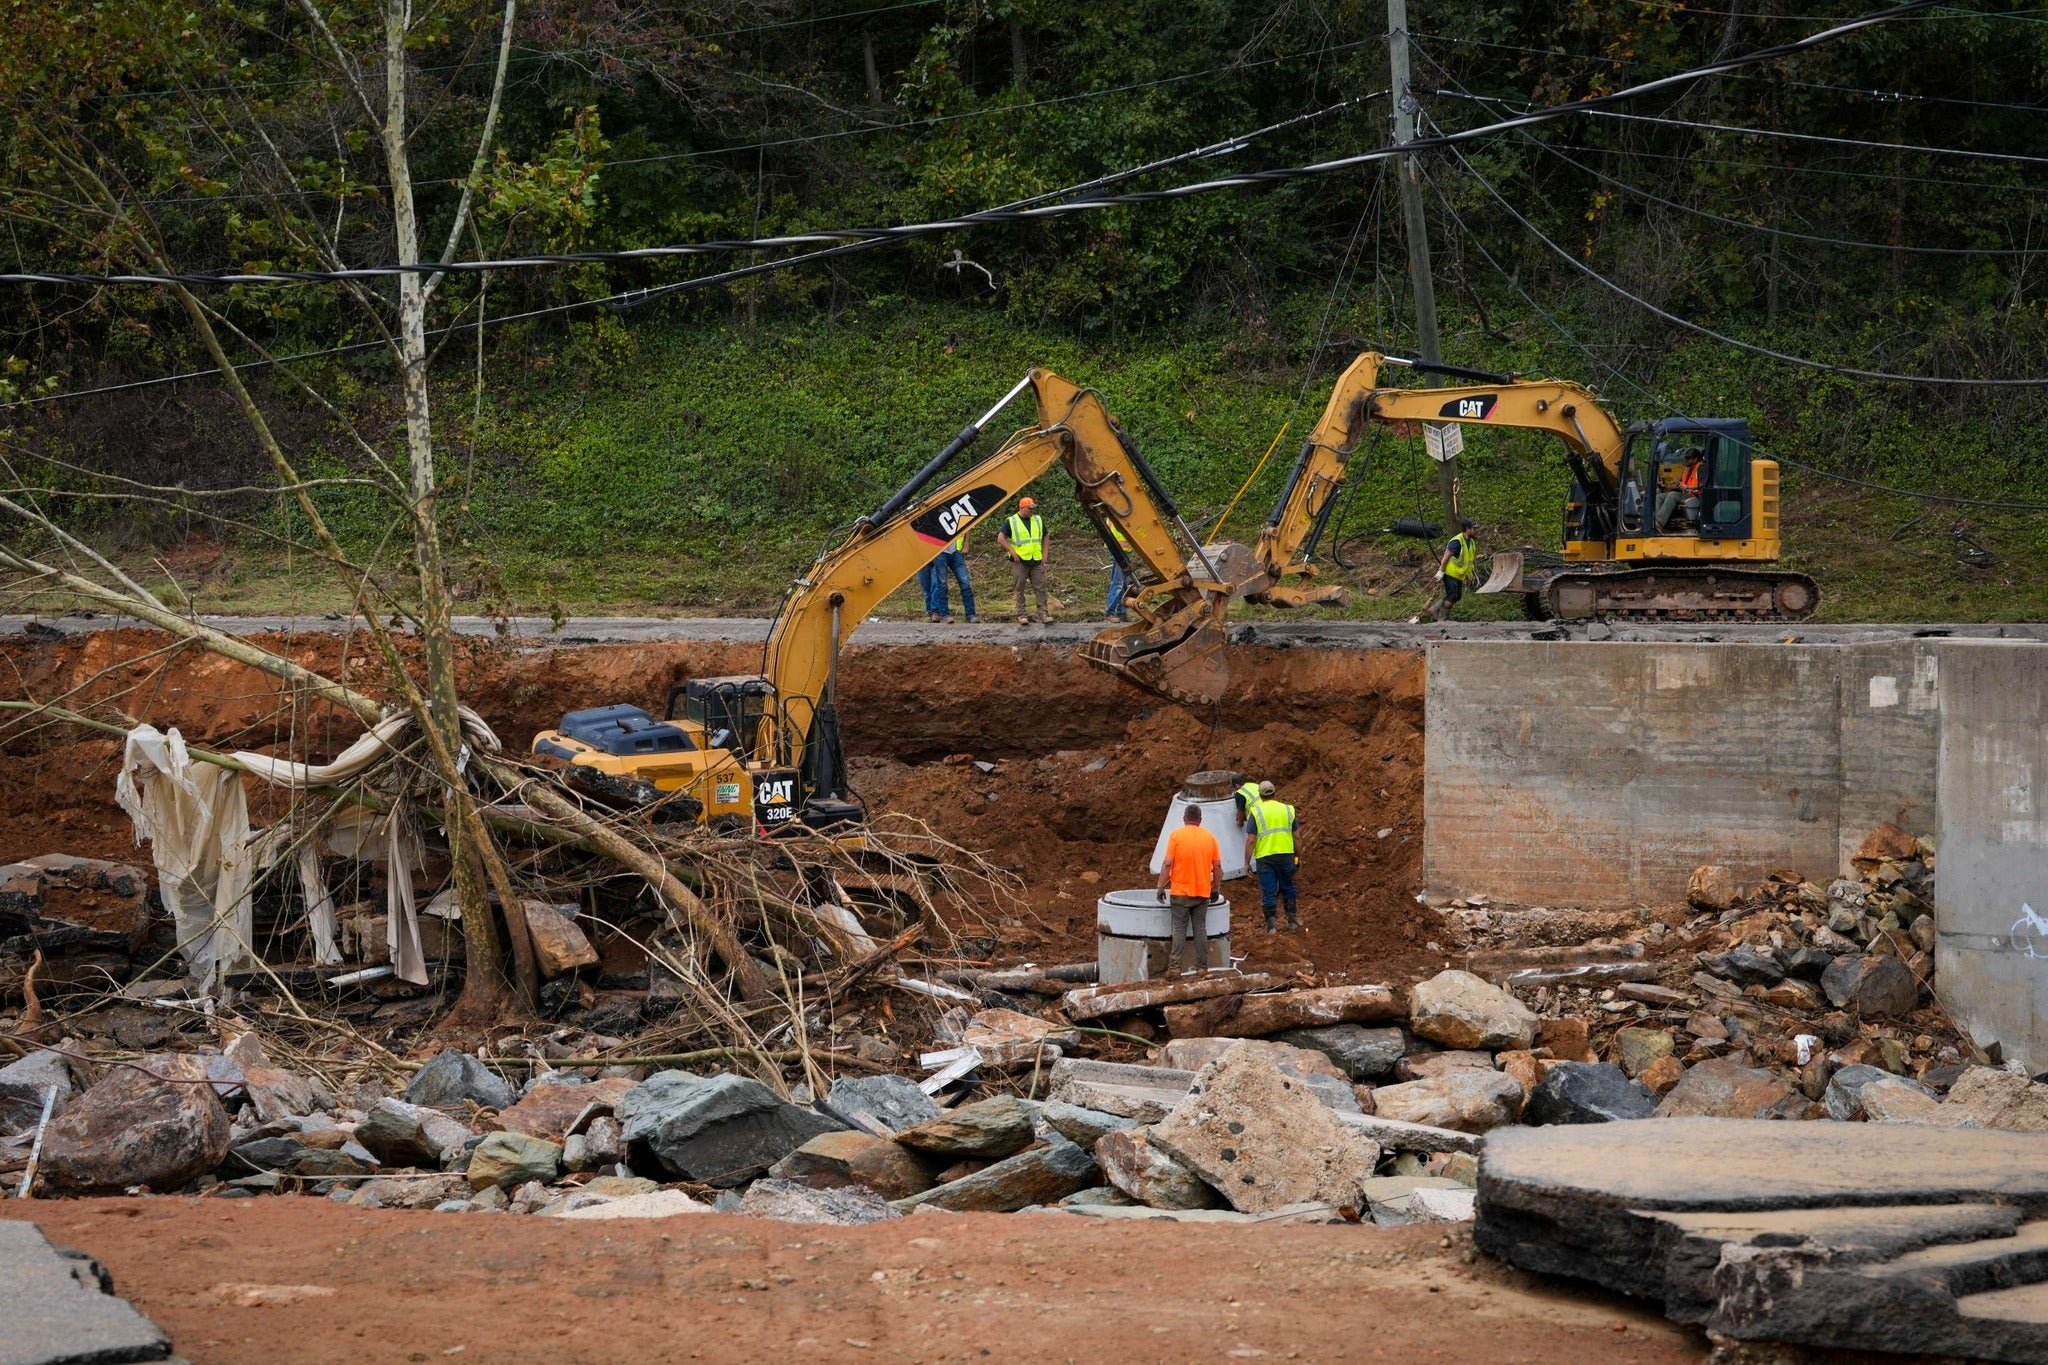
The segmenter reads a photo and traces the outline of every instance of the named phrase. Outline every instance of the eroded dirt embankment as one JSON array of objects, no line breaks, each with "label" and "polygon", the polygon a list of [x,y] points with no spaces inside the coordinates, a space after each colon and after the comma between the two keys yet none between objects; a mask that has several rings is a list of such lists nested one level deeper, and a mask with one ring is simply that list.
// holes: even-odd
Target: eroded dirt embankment
[{"label": "eroded dirt embankment", "polygon": [[[1262,961],[1306,960],[1325,970],[1383,972],[1426,962],[1437,917],[1419,907],[1423,663],[1419,652],[1237,648],[1225,701],[1200,712],[1156,700],[1082,664],[1075,650],[1059,646],[918,645],[849,649],[842,671],[842,713],[856,781],[873,808],[904,811],[1025,876],[1035,915],[1002,926],[1007,948],[1045,961],[1092,957],[1094,900],[1104,890],[1150,884],[1146,865],[1168,799],[1186,773],[1226,767],[1273,779],[1301,811],[1304,935],[1267,937],[1258,929],[1257,890],[1234,883],[1236,950]],[[49,643],[8,642],[0,652],[0,694],[176,727],[194,744],[330,755],[357,735],[353,720],[295,695],[259,671],[190,649],[165,654],[163,637],[130,630]],[[474,640],[464,643],[464,694],[515,750],[573,707],[626,700],[658,711],[669,688],[687,678],[758,670],[759,646],[709,643],[525,649]],[[0,862],[46,852],[134,858],[130,824],[112,800],[120,744],[76,727],[0,717]],[[260,641],[310,667],[366,686],[375,673],[365,643],[324,636]],[[264,819],[276,794],[256,791],[253,813]]]}]

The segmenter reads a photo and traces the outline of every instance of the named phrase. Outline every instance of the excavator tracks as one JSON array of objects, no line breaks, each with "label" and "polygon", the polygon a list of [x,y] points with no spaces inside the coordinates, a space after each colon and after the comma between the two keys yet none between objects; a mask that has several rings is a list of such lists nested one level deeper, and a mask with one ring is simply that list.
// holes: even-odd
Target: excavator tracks
[{"label": "excavator tracks", "polygon": [[1819,589],[1808,575],[1776,570],[1753,570],[1715,566],[1697,568],[1664,566],[1652,568],[1564,567],[1527,574],[1523,580],[1525,608],[1532,619],[1579,620],[1606,617],[1641,620],[1759,622],[1796,622],[1811,619],[1818,607]]}]

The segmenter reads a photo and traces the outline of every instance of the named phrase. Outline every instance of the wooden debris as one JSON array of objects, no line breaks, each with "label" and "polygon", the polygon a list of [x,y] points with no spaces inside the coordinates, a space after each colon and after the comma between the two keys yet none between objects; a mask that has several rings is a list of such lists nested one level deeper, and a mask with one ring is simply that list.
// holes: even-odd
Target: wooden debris
[{"label": "wooden debris", "polygon": [[1646,957],[1646,950],[1640,942],[1611,944],[1509,948],[1475,951],[1468,954],[1467,970],[1497,985],[1506,984],[1509,978],[1528,972],[1551,972],[1597,965],[1640,962]]},{"label": "wooden debris", "polygon": [[1239,995],[1170,1006],[1165,1011],[1169,1034],[1175,1038],[1196,1036],[1261,1037],[1296,1028],[1311,1028],[1346,1022],[1385,1022],[1405,1018],[1405,1009],[1393,989],[1383,985],[1352,985],[1249,995]]},{"label": "wooden debris", "polygon": [[1067,992],[1061,1004],[1068,1017],[1078,1022],[1136,1012],[1141,1010],[1283,987],[1286,982],[1278,976],[1213,971],[1200,976],[1163,979],[1159,981],[1078,989]]}]

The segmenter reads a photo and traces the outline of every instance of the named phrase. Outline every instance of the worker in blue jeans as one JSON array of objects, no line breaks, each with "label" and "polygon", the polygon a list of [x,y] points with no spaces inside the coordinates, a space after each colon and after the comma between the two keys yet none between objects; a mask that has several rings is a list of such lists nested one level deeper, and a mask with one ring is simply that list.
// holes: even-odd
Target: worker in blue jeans
[{"label": "worker in blue jeans", "polygon": [[1270,932],[1276,928],[1276,908],[1284,902],[1288,932],[1300,931],[1296,885],[1296,808],[1276,800],[1274,783],[1263,780],[1259,785],[1259,800],[1248,804],[1245,857],[1254,866],[1259,882],[1265,928]]},{"label": "worker in blue jeans", "polygon": [[[1110,577],[1104,615],[1105,621],[1128,622],[1126,598],[1129,582],[1122,559],[1113,552],[1110,563]],[[1117,548],[1127,555],[1131,549],[1130,542],[1117,524],[1112,521],[1107,523],[1108,530]]]},{"label": "worker in blue jeans", "polygon": [[965,553],[966,537],[964,533],[951,541],[921,573],[920,582],[924,584],[928,620],[947,623],[951,620],[949,575],[959,583],[965,619],[968,623],[976,623],[978,616]]}]

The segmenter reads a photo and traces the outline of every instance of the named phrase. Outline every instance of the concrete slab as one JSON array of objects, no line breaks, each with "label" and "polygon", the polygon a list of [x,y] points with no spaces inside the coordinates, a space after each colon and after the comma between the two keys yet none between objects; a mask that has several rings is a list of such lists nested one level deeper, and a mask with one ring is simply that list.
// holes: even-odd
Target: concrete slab
[{"label": "concrete slab", "polygon": [[4,1286],[5,1308],[0,1314],[0,1365],[100,1365],[104,1363],[170,1360],[172,1343],[160,1329],[125,1301],[113,1295],[101,1268],[88,1258],[63,1252],[52,1246],[33,1223],[0,1220],[0,1286]]},{"label": "concrete slab", "polygon": [[1475,1241],[1482,1249],[1530,1270],[1570,1276],[1661,1302],[1668,1317],[1735,1339],[2015,1361],[2048,1361],[2048,1308],[2038,1287],[2048,1283],[2048,1174],[2039,1135],[1884,1125],[1673,1119],[1595,1126],[1496,1130],[1481,1156]]}]

